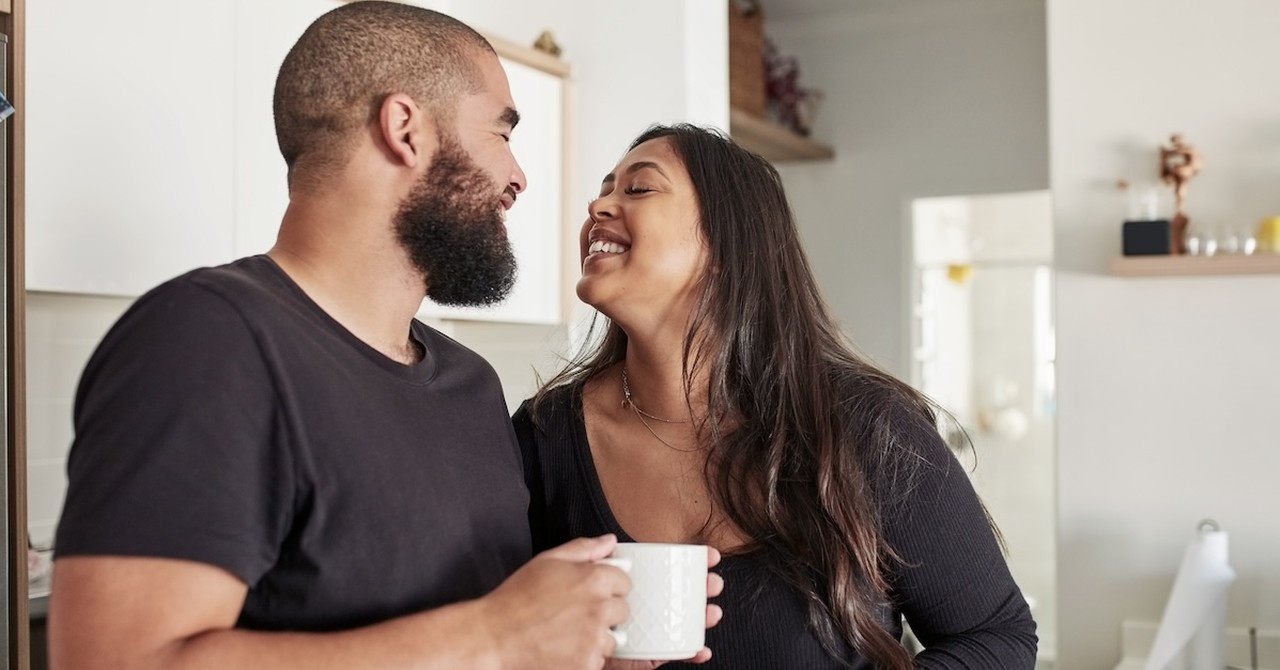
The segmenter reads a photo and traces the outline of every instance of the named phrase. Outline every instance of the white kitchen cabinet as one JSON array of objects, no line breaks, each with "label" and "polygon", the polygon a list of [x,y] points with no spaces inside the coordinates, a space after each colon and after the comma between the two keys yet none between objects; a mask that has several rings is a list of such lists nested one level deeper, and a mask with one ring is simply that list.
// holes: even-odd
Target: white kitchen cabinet
[{"label": "white kitchen cabinet", "polygon": [[265,253],[274,245],[281,220],[289,201],[286,165],[278,147],[273,119],[273,93],[278,70],[288,52],[310,23],[339,4],[333,0],[236,0],[235,101],[236,134],[234,248],[236,257]]},{"label": "white kitchen cabinet", "polygon": [[469,319],[504,322],[553,324],[562,322],[562,251],[565,239],[564,194],[564,80],[562,72],[549,71],[505,57],[501,59],[508,76],[513,99],[522,118],[511,139],[512,151],[526,174],[527,188],[518,198],[507,219],[508,234],[518,261],[517,281],[509,297],[501,305],[485,308],[458,308],[441,306],[425,300],[418,316],[426,318]]},{"label": "white kitchen cabinet", "polygon": [[214,2],[166,2],[159,0],[43,0],[27,3],[27,85],[26,124],[26,253],[28,290],[132,296],[191,268],[225,262],[233,256],[234,176],[233,56],[234,50],[234,4]]},{"label": "white kitchen cabinet", "polygon": [[[237,0],[227,3],[175,3],[156,0],[44,0],[30,5],[28,20],[27,188],[27,285],[30,290],[134,297],[177,274],[269,250],[288,201],[285,165],[275,139],[272,103],[275,75],[289,49],[311,20],[340,4],[334,0]],[[445,308],[425,300],[422,317],[550,324],[560,323],[563,285],[566,64],[537,52],[496,40],[522,120],[511,142],[529,183],[508,218],[508,231],[519,262],[519,277],[511,295],[502,305],[484,309]]]}]

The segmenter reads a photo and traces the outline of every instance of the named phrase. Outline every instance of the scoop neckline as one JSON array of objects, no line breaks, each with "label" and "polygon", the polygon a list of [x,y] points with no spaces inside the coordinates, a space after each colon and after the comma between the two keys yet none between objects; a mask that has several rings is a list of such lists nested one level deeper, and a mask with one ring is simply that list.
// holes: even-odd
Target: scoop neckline
[{"label": "scoop neckline", "polygon": [[[579,382],[570,390],[571,396],[570,409],[572,413],[571,429],[571,437],[582,477],[586,481],[590,498],[598,516],[608,531],[616,535],[619,541],[635,543],[646,541],[636,539],[625,530],[617,519],[608,501],[591,451],[585,423],[585,405],[583,395],[584,382]],[[729,552],[717,548],[721,556],[721,565],[727,560],[748,557],[759,553],[762,549],[744,550]]]}]

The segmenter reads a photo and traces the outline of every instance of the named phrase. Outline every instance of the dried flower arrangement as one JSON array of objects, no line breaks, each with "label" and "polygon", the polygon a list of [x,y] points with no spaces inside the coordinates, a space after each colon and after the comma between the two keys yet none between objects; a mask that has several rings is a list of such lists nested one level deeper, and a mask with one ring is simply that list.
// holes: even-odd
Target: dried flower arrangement
[{"label": "dried flower arrangement", "polygon": [[767,114],[782,125],[804,136],[809,136],[817,109],[822,97],[822,92],[817,89],[803,87],[800,82],[800,71],[797,59],[793,56],[783,55],[772,41],[765,38],[764,60],[766,80]]}]

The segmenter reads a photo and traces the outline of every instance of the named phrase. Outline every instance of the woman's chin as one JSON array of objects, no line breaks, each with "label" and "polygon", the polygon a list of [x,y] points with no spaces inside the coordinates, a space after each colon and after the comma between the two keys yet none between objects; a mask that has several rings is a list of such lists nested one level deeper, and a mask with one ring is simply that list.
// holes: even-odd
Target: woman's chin
[{"label": "woman's chin", "polygon": [[590,277],[584,277],[578,280],[575,291],[578,298],[583,303],[599,310],[600,306],[601,296],[595,281]]}]

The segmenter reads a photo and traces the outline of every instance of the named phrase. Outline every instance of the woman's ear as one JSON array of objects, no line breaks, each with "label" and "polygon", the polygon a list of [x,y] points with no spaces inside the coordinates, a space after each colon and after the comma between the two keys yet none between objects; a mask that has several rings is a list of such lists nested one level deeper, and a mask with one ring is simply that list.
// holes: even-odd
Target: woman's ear
[{"label": "woman's ear", "polygon": [[406,167],[415,168],[423,161],[428,160],[435,150],[437,141],[436,125],[434,120],[425,108],[421,107],[411,96],[403,93],[394,93],[385,97],[379,108],[378,117],[380,135],[390,157]]}]

